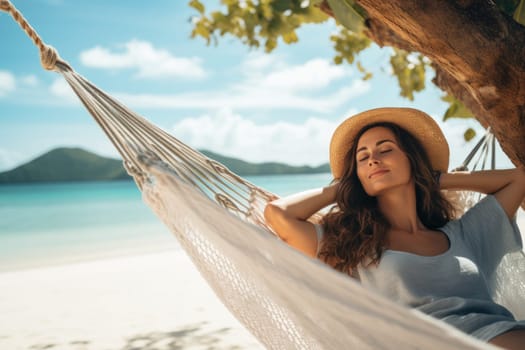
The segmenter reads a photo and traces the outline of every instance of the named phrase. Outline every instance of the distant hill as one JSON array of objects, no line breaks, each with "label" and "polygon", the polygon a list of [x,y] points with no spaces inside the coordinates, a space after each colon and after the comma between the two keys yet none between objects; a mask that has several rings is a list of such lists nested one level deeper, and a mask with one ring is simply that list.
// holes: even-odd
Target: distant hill
[{"label": "distant hill", "polygon": [[281,163],[272,162],[262,163],[251,163],[239,159],[223,156],[206,150],[199,151],[208,157],[221,163],[237,174],[242,176],[251,175],[267,175],[290,174],[299,174],[322,173],[330,172],[330,168],[328,163],[316,167],[306,166],[292,166]]},{"label": "distant hill", "polygon": [[[0,173],[0,184],[15,183],[86,181],[101,181],[130,179],[123,166],[121,160],[103,157],[79,148],[57,148],[34,159],[27,163],[5,172]],[[254,175],[293,174],[322,173],[330,172],[329,164],[325,164],[317,167],[303,166],[297,167],[279,163],[250,163],[235,158],[227,157],[209,151],[201,150],[206,156],[223,164],[232,171],[241,176]]]},{"label": "distant hill", "polygon": [[128,179],[129,177],[124,169],[120,160],[102,157],[79,148],[57,148],[36,158],[29,162],[6,172],[0,173],[0,183],[56,182],[69,181],[96,181]]}]

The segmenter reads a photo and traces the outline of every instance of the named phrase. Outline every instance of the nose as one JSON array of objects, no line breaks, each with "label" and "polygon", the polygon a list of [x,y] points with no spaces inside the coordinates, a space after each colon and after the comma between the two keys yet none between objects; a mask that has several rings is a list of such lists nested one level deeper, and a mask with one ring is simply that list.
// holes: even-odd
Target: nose
[{"label": "nose", "polygon": [[378,164],[379,164],[380,161],[376,158],[374,153],[370,154],[370,155],[368,159],[368,165],[371,166]]}]

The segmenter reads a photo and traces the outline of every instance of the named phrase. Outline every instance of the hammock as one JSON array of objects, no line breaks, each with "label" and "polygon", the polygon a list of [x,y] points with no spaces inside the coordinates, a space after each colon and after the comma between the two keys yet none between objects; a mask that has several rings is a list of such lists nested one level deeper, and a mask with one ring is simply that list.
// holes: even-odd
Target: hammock
[{"label": "hammock", "polygon": [[[494,347],[467,336],[454,328],[420,312],[403,307],[381,296],[319,261],[309,258],[281,241],[264,223],[263,210],[267,202],[277,197],[239,177],[220,164],[207,158],[133,112],[77,74],[70,66],[58,57],[55,50],[45,44],[8,0],[0,0],[0,9],[10,13],[40,49],[43,66],[62,75],[120,153],[125,167],[143,193],[144,200],[170,229],[215,293],[234,316],[266,347],[272,349],[441,349],[446,348],[489,349]],[[494,293],[497,300],[509,308],[519,320],[525,317],[525,282],[517,277],[525,275],[525,261],[523,251],[518,251],[507,255],[501,265]]]}]

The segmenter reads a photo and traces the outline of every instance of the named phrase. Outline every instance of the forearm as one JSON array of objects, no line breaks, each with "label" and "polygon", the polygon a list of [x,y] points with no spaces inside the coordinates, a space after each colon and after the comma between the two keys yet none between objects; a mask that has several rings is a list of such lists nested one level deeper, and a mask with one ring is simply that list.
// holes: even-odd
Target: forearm
[{"label": "forearm", "polygon": [[524,198],[525,196],[525,169],[520,168],[516,169],[482,171],[469,173],[463,172],[442,174],[440,181],[440,186],[442,189],[463,190],[470,190],[494,195],[499,202],[506,213],[510,218],[514,216],[520,204],[525,204]]},{"label": "forearm", "polygon": [[520,181],[523,176],[523,171],[519,169],[507,169],[503,170],[489,170],[469,172],[442,173],[440,179],[440,189],[457,190],[466,190],[479,192],[487,194],[493,194],[499,191],[505,187],[515,182]]},{"label": "forearm", "polygon": [[325,187],[306,191],[286,197],[278,199],[269,203],[271,205],[280,209],[289,217],[301,220],[305,220],[323,208],[335,202],[338,185],[337,183]]}]

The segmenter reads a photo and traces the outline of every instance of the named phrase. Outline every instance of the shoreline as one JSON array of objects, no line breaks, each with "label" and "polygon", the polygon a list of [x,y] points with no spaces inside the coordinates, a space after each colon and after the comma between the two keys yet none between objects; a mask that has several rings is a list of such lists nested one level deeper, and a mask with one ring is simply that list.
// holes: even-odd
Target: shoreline
[{"label": "shoreline", "polygon": [[[81,263],[108,260],[127,257],[166,253],[172,251],[176,252],[183,251],[177,240],[162,223],[159,221],[147,228],[153,229],[155,233],[147,237],[133,237],[132,239],[124,240],[109,241],[104,246],[99,242],[88,244],[81,241],[82,245],[67,247],[67,254],[60,248],[56,251],[50,251],[24,252],[26,257],[17,252],[15,257],[11,259],[8,255],[0,256],[0,275],[6,273],[36,270]],[[519,208],[516,221],[522,236],[522,241],[525,245],[525,211]]]},{"label": "shoreline", "polygon": [[135,250],[118,251],[116,250],[99,253],[87,254],[74,258],[70,257],[60,258],[60,257],[55,260],[51,260],[48,258],[42,258],[42,260],[35,259],[35,260],[25,263],[18,263],[5,266],[7,267],[0,266],[0,275],[8,273],[13,273],[37,270],[73,265],[92,262],[103,261],[131,257],[135,257],[182,251],[182,250],[177,244],[172,247],[160,246],[153,246],[149,248],[140,247]]}]

